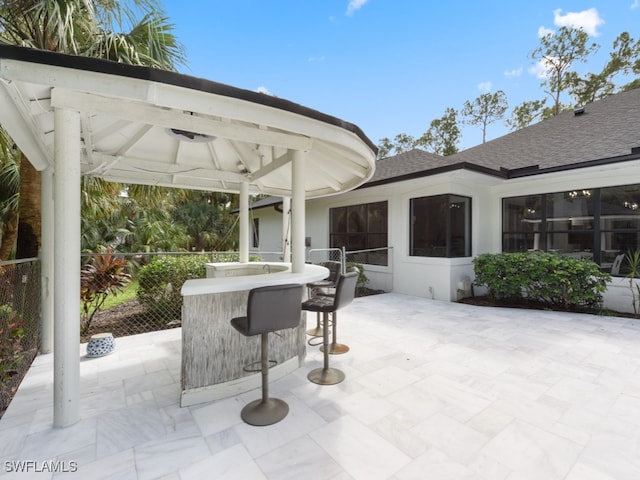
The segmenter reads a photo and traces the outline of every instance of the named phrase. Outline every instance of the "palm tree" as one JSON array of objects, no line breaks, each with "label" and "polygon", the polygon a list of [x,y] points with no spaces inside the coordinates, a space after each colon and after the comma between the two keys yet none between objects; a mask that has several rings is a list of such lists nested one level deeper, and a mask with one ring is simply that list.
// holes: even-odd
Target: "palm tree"
[{"label": "palm tree", "polygon": [[0,260],[8,259],[13,249],[13,244],[17,234],[18,224],[19,190],[20,178],[16,152],[13,147],[13,143],[4,130],[0,129]]},{"label": "palm tree", "polygon": [[[177,65],[185,63],[184,50],[172,33],[173,26],[163,14],[157,0],[131,0],[127,2],[108,0],[5,0],[0,3],[0,42],[78,55],[110,59],[124,63],[149,66],[174,71]],[[19,230],[24,233],[18,236],[18,256],[36,256],[40,243],[40,176],[23,154],[19,161],[21,199],[19,214]],[[9,231],[8,236],[2,239],[14,244]],[[143,12],[142,19],[138,19],[137,12]]]}]

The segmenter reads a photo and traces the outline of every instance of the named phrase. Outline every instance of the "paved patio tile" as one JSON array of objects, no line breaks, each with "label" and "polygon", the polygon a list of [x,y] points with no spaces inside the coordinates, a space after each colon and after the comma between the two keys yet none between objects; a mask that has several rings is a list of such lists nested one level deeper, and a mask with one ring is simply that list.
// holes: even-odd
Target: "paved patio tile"
[{"label": "paved patio tile", "polygon": [[[52,355],[38,356],[0,424],[0,479],[102,478],[179,480],[209,478],[286,480],[299,478],[340,480],[377,479],[401,480],[431,478],[438,480],[620,480],[640,478],[640,320],[579,314],[477,307],[393,294],[358,298],[340,315],[340,340],[352,348],[346,355],[330,356],[331,364],[347,373],[345,382],[335,386],[321,386],[310,383],[305,374],[323,362],[319,349],[309,347],[303,366],[270,386],[271,395],[287,400],[291,412],[281,423],[268,427],[250,427],[239,418],[243,406],[260,395],[259,389],[230,398],[184,408],[179,408],[181,330],[177,329],[117,339],[116,352],[106,357],[86,359],[81,345],[81,422],[64,429],[52,429]],[[78,473],[16,473],[15,469],[24,461],[78,466]]]}]

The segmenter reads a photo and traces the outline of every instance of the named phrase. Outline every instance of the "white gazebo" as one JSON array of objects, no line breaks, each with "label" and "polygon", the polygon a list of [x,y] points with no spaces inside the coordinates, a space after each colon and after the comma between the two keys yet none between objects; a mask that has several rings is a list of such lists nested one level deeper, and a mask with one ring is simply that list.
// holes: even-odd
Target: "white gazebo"
[{"label": "white gazebo", "polygon": [[42,172],[42,278],[43,351],[54,349],[54,426],[68,426],[79,420],[80,230],[80,181],[82,175],[96,176],[110,181],[240,193],[240,262],[248,260],[249,230],[248,207],[250,194],[267,194],[291,198],[292,226],[291,251],[292,272],[299,272],[304,268],[305,200],[344,192],[363,184],[374,174],[376,148],[357,126],[286,100],[171,72],[0,44],[0,122],[32,164]]}]

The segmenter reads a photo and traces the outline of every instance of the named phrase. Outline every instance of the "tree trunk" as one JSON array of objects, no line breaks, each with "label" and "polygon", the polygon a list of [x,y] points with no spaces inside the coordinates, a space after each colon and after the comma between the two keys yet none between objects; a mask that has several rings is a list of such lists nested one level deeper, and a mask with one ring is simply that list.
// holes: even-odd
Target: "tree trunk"
[{"label": "tree trunk", "polygon": [[0,246],[0,261],[4,261],[9,260],[17,238],[19,216],[17,211],[16,211],[11,213],[11,214],[4,224],[2,234]]},{"label": "tree trunk", "polygon": [[19,214],[18,235],[16,247],[16,258],[29,258],[38,256],[41,243],[41,176],[40,172],[36,170],[26,157],[22,153],[20,163],[20,203]]}]

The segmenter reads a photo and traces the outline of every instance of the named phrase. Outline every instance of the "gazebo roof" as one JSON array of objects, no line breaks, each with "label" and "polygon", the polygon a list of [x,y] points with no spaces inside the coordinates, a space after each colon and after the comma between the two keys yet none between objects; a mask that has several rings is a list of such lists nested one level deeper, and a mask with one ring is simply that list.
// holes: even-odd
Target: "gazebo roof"
[{"label": "gazebo roof", "polygon": [[283,99],[177,73],[8,45],[0,45],[0,122],[36,168],[43,169],[54,163],[54,109],[63,108],[81,112],[82,174],[101,177],[109,181],[166,186],[215,191],[239,192],[242,182],[248,182],[250,194],[291,195],[292,176],[290,150],[304,151],[306,160],[304,188],[307,199],[326,196],[355,188],[370,179],[375,169],[376,148],[357,126]]}]

